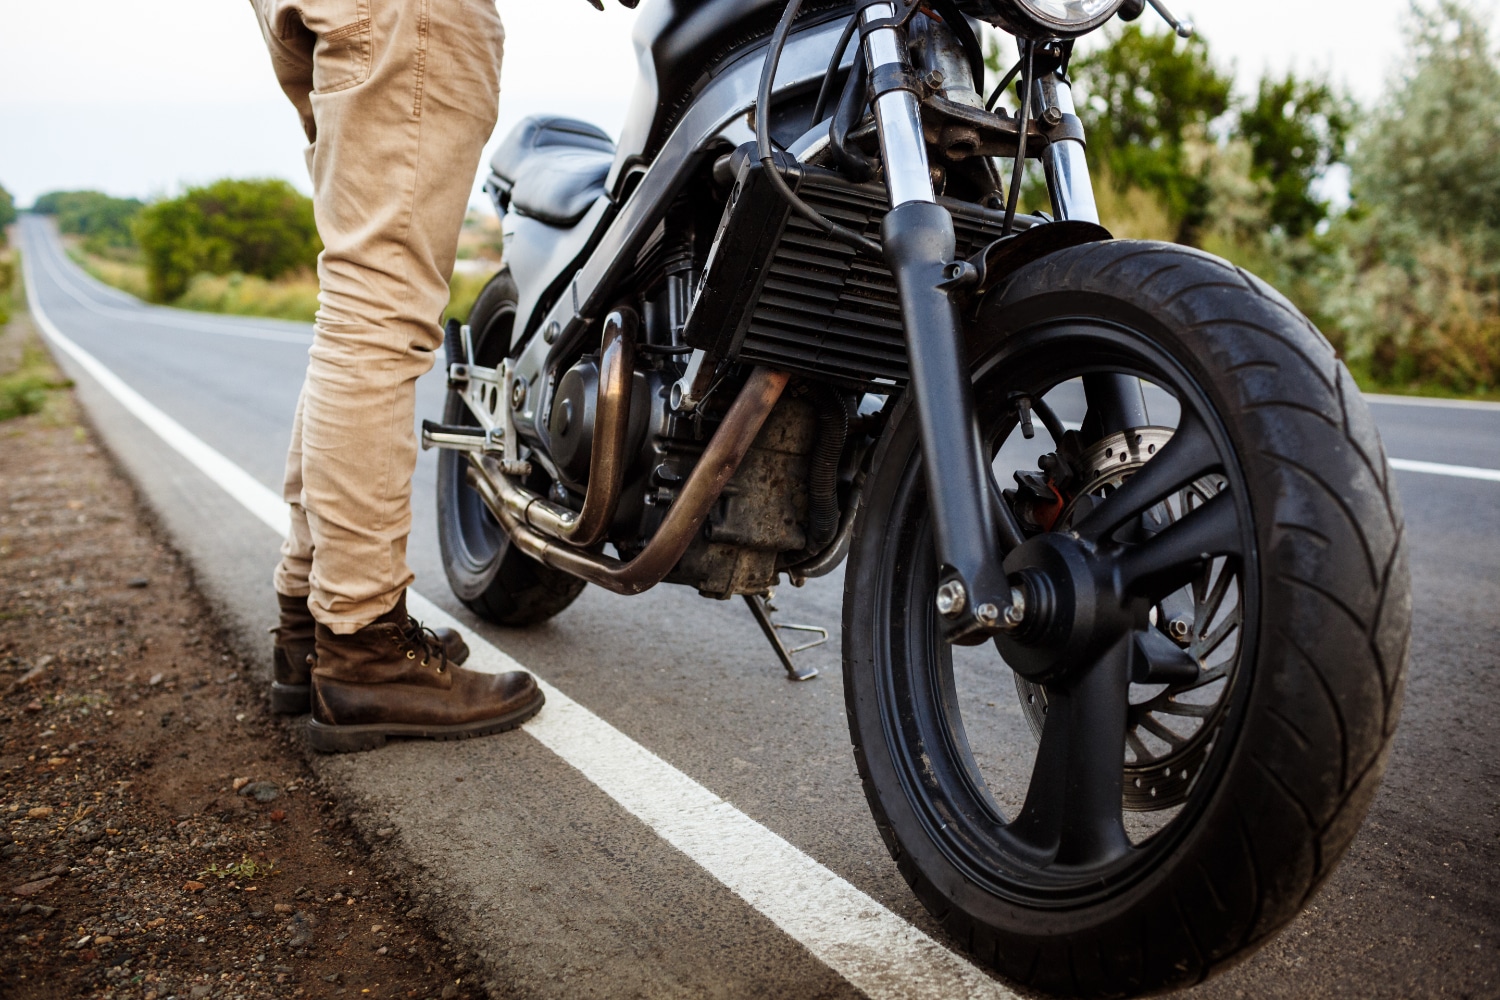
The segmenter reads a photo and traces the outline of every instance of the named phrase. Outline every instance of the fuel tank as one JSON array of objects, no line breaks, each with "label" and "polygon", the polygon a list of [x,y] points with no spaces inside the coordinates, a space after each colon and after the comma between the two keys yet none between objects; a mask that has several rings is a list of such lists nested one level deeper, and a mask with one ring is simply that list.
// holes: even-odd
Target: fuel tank
[{"label": "fuel tank", "polygon": [[[738,53],[761,44],[769,37],[786,6],[786,0],[647,0],[641,6],[633,37],[639,69],[639,78],[620,141],[617,163],[646,160],[655,155],[695,93]],[[853,14],[851,0],[806,0],[796,25],[799,30]]]}]

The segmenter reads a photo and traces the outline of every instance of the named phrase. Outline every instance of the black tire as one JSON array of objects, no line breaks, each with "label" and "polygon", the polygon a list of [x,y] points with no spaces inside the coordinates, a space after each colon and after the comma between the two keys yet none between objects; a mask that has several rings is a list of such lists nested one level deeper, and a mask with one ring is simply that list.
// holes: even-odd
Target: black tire
[{"label": "black tire", "polygon": [[1020,271],[993,293],[981,310],[969,343],[982,421],[993,389],[1039,357],[1108,336],[1144,361],[1120,370],[1181,379],[1185,401],[1206,410],[1233,459],[1228,477],[1256,555],[1245,566],[1240,657],[1210,751],[1175,819],[1131,849],[1128,860],[1088,887],[1047,881],[1046,862],[1019,860],[976,873],[954,818],[974,791],[951,781],[946,802],[927,785],[943,758],[967,748],[961,723],[938,718],[923,732],[958,729],[955,746],[912,742],[910,716],[930,712],[941,696],[913,679],[942,671],[921,660],[937,632],[929,595],[936,582],[915,418],[909,399],[900,403],[875,457],[847,569],[844,611],[845,691],[857,766],[880,831],[902,873],[929,911],[975,959],[1017,983],[1058,996],[1116,996],[1188,986],[1244,958],[1282,929],[1309,900],[1347,850],[1375,795],[1400,712],[1409,639],[1410,589],[1402,515],[1389,465],[1366,404],[1329,344],[1290,303],[1256,278],[1204,253],[1162,244],[1120,241],[1061,251]]},{"label": "black tire", "polygon": [[[514,548],[502,529],[466,480],[467,459],[459,453],[445,450],[439,454],[437,501],[440,547],[444,568],[453,592],[476,614],[487,621],[509,627],[531,626],[552,618],[574,602],[587,585],[581,580],[539,563]],[[496,367],[510,351],[518,293],[508,269],[498,273],[480,293],[468,319],[478,365]],[[444,423],[452,425],[475,425],[474,419],[460,398],[450,391],[445,404]],[[531,483],[544,491],[548,483]]]}]

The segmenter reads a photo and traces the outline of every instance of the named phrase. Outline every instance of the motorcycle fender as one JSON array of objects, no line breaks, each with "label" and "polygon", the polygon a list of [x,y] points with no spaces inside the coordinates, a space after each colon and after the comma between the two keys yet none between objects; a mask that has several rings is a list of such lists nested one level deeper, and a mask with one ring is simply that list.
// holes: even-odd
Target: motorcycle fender
[{"label": "motorcycle fender", "polygon": [[1035,226],[991,243],[968,261],[977,273],[977,280],[969,290],[970,301],[976,306],[981,303],[986,295],[1010,276],[1029,264],[1053,253],[1079,245],[1113,240],[1112,234],[1102,226],[1082,221],[1063,220]]}]

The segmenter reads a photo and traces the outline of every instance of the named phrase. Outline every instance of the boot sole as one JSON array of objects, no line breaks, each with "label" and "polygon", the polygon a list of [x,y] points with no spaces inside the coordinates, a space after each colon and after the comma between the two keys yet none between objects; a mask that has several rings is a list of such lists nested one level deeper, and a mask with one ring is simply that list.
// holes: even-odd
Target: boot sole
[{"label": "boot sole", "polygon": [[292,685],[273,682],[270,688],[270,706],[272,713],[280,715],[296,715],[307,714],[311,709],[311,684]]},{"label": "boot sole", "polygon": [[535,715],[544,706],[545,698],[540,690],[534,700],[503,716],[452,726],[397,724],[341,725],[323,723],[310,718],[307,723],[306,735],[311,749],[321,753],[343,753],[362,752],[380,748],[392,737],[446,741],[474,738],[504,732],[518,727]]}]

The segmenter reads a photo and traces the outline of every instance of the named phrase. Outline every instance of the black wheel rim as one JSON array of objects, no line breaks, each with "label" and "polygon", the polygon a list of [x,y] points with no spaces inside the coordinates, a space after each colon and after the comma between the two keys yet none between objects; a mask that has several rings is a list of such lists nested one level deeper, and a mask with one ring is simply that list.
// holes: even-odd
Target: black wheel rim
[{"label": "black wheel rim", "polygon": [[[1031,906],[1074,908],[1116,894],[1150,872],[1180,843],[1218,787],[1252,680],[1259,597],[1254,531],[1244,479],[1225,430],[1199,380],[1140,331],[1094,320],[1048,322],[1010,336],[979,367],[975,394],[982,431],[991,439],[1007,437],[1017,424],[1013,400],[1017,394],[1040,398],[1051,388],[1087,374],[1111,371],[1140,377],[1175,396],[1183,411],[1183,440],[1201,432],[1212,445],[1228,496],[1214,511],[1232,510],[1241,553],[1238,569],[1240,622],[1237,667],[1225,682],[1210,732],[1195,745],[1202,750],[1173,817],[1160,829],[1119,849],[1091,849],[1091,834],[1076,832],[1101,818],[1100,794],[1083,795],[1082,817],[1067,815],[1067,799],[1037,776],[1063,754],[1073,767],[1087,756],[1069,755],[1044,737],[1021,810],[1002,808],[972,750],[954,674],[952,650],[941,638],[932,597],[938,577],[919,458],[908,465],[897,492],[882,582],[882,641],[889,643],[878,690],[883,723],[905,793],[930,838],[954,867],[991,896]],[[1108,779],[1115,782],[1115,817],[1123,829],[1125,740],[1122,730]],[[1073,693],[1078,704],[1105,696]],[[1164,448],[1160,457],[1167,469],[1172,453]],[[1049,822],[1057,829],[1037,834]]]}]

